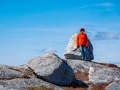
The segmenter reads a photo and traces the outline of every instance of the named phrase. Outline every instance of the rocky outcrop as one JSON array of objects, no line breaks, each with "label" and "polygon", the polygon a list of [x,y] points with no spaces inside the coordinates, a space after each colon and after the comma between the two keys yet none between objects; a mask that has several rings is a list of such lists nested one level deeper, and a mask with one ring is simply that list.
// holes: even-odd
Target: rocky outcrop
[{"label": "rocky outcrop", "polygon": [[9,80],[3,81],[5,80],[0,80],[0,83],[1,87],[0,85],[0,90],[29,90],[26,88],[33,87],[37,87],[44,86],[49,88],[53,88],[55,90],[63,90],[63,89],[57,86],[52,84],[36,78],[32,78],[30,79],[17,79]]},{"label": "rocky outcrop", "polygon": [[89,62],[81,60],[67,59],[64,60],[68,63],[66,64],[69,64],[70,65],[74,72],[80,71],[81,72],[88,72],[88,74],[91,67],[97,68],[95,67],[103,68],[107,66],[99,64],[93,62]]},{"label": "rocky outcrop", "polygon": [[15,89],[7,87],[5,87],[2,85],[0,85],[0,90],[18,90],[20,89]]},{"label": "rocky outcrop", "polygon": [[107,67],[90,67],[89,74],[89,81],[95,84],[106,83],[111,82],[116,80],[120,80],[120,69],[119,68]]},{"label": "rocky outcrop", "polygon": [[9,66],[5,65],[0,65],[0,79],[8,79],[17,78],[21,75],[19,74],[22,74],[22,72],[18,70],[14,69]]},{"label": "rocky outcrop", "polygon": [[[120,79],[120,68],[115,65],[111,64],[99,63],[92,62],[88,62],[80,60],[69,59],[65,59],[66,62],[70,65],[73,70],[75,74],[78,74],[76,78],[78,77],[78,79],[82,80],[87,83],[91,83],[93,85],[91,86],[90,84],[90,87],[97,87],[97,85],[102,87],[102,89],[99,90],[103,90],[106,88],[103,89],[104,85],[106,86],[109,83],[111,83],[110,86],[111,84],[115,87],[117,88],[112,89],[107,89],[110,90],[118,90],[120,89],[115,89],[120,87],[119,86],[118,84],[120,83],[117,82],[117,84],[113,84],[111,82],[117,81],[119,81]],[[89,90],[96,90],[98,89],[93,89],[89,88]],[[109,88],[113,88],[111,87],[109,86]],[[103,87],[102,86],[103,84]]]},{"label": "rocky outcrop", "polygon": [[74,77],[75,79],[74,74],[72,68],[64,61],[56,55],[52,53],[48,54],[41,56],[38,57],[33,59],[28,62],[28,66],[32,69],[33,69],[34,72],[39,76],[52,83],[58,85],[68,85],[72,83],[73,80],[74,82]]},{"label": "rocky outcrop", "polygon": [[[55,90],[73,90],[76,88],[78,88],[78,90],[103,90],[119,90],[120,88],[120,67],[117,66],[117,65],[101,63],[93,62],[89,62],[81,60],[77,60],[80,59],[80,53],[78,48],[76,51],[74,51],[72,50],[76,48],[75,43],[75,39],[76,35],[73,35],[65,51],[65,57],[70,59],[61,59],[60,57],[53,53],[49,53],[42,56],[37,57],[32,59],[26,64],[18,66],[14,66],[0,65],[0,90],[30,90],[27,88],[36,87],[40,87],[45,86],[45,88],[51,88]],[[93,58],[93,48],[89,40],[88,59],[92,60]]]},{"label": "rocky outcrop", "polygon": [[120,81],[115,81],[113,82],[106,87],[106,90],[120,90]]},{"label": "rocky outcrop", "polygon": [[[78,47],[78,49],[76,49],[76,36],[77,36],[77,34],[74,35],[72,35],[72,37],[70,38],[70,40],[64,52],[64,55],[66,59],[80,59],[81,58],[81,53]],[[87,58],[86,58],[89,61],[94,59],[94,56],[93,56],[93,47],[89,39],[89,42],[88,41]],[[75,49],[76,49],[76,50]]]},{"label": "rocky outcrop", "polygon": [[[39,87],[44,86],[48,88],[53,88],[55,90],[63,90],[63,89],[59,87],[48,82],[42,80],[38,78],[35,78],[38,76],[34,75],[33,71],[30,70],[27,65],[15,66],[0,65],[0,90],[29,90],[26,88],[33,87]],[[25,76],[22,76],[23,75]]]}]

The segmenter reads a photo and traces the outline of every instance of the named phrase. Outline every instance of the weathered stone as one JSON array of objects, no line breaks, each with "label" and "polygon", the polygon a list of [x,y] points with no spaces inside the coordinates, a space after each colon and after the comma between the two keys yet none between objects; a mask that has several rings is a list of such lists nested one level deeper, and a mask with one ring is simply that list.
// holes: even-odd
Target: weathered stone
[{"label": "weathered stone", "polygon": [[70,64],[68,65],[72,67],[70,68],[72,68],[74,72],[80,71],[81,72],[89,72],[90,67],[95,67],[96,68],[97,67],[102,68],[103,67],[107,67],[99,64],[97,64],[93,62],[89,62],[81,60],[67,59],[63,59],[68,63],[66,64]]},{"label": "weathered stone", "polygon": [[119,72],[120,74],[120,69],[116,67],[108,67],[107,63],[106,65],[101,63],[102,64],[100,64],[93,62],[88,62],[80,60],[76,60],[72,59],[68,60],[70,59],[65,59],[66,62],[70,65],[74,72],[75,73],[79,72],[83,73],[81,72],[85,73],[89,73],[88,74],[87,78],[88,76],[88,81],[94,84],[105,83],[110,82],[114,80],[120,80],[120,76]]},{"label": "weathered stone", "polygon": [[52,53],[48,54],[45,55],[41,56],[40,56],[36,58],[35,58],[28,62],[28,66],[33,69],[34,72],[39,76],[43,78],[52,83],[59,85],[67,85],[71,84],[71,83],[74,79],[75,78],[72,68],[64,61],[56,55]]},{"label": "weathered stone", "polygon": [[[69,42],[64,52],[64,55],[66,59],[80,59],[81,58],[81,52],[80,52],[79,48],[76,49],[76,36],[77,36],[77,34],[74,35],[72,35],[72,37],[71,37]],[[93,56],[93,47],[90,41],[90,39],[88,43],[88,49],[87,49],[87,57],[86,57],[86,60],[88,60],[89,61],[94,59],[94,56]],[[75,50],[76,49],[76,50]]]},{"label": "weathered stone", "polygon": [[[0,80],[0,85],[2,85],[1,89],[3,87],[4,88],[7,88],[7,90],[11,90],[12,87],[12,90],[15,90],[13,89],[18,90],[27,90],[28,87],[37,87],[44,86],[50,88],[52,88],[56,90],[63,90],[63,89],[57,86],[44,81],[36,78],[31,78],[33,79],[17,79],[9,80],[3,81],[5,80]],[[3,90],[5,89],[2,89]]]},{"label": "weathered stone", "polygon": [[33,71],[29,69],[29,67],[25,64],[23,65],[17,66],[13,66],[9,67],[10,69],[21,72],[22,73],[18,76],[21,78],[32,78],[36,77],[33,72]]},{"label": "weathered stone", "polygon": [[18,90],[20,89],[15,89],[7,87],[5,87],[2,85],[0,85],[0,90]]},{"label": "weathered stone", "polygon": [[95,84],[105,83],[110,82],[116,80],[120,80],[120,69],[116,68],[106,67],[99,68],[101,67],[90,67],[89,74],[89,81]]},{"label": "weathered stone", "polygon": [[15,70],[9,66],[5,65],[0,65],[0,79],[5,79],[18,78],[20,75],[21,74],[23,73],[17,70]]},{"label": "weathered stone", "polygon": [[113,82],[106,87],[106,90],[120,90],[120,81],[115,81]]}]

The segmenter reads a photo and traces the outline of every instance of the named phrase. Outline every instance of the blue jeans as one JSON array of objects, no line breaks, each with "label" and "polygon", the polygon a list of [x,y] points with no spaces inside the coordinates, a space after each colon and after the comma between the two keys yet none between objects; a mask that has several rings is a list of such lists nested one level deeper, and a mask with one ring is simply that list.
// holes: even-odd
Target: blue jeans
[{"label": "blue jeans", "polygon": [[83,59],[86,59],[86,56],[87,52],[86,54],[87,50],[86,46],[82,45],[80,46],[81,56]]}]

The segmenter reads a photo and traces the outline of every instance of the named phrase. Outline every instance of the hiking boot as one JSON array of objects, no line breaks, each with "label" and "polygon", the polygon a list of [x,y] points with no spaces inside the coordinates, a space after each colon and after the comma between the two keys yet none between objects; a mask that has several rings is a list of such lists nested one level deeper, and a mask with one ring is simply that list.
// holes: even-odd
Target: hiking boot
[{"label": "hiking boot", "polygon": [[84,60],[84,58],[80,58],[80,60]]},{"label": "hiking boot", "polygon": [[86,58],[80,58],[80,60],[82,60],[86,61]]}]

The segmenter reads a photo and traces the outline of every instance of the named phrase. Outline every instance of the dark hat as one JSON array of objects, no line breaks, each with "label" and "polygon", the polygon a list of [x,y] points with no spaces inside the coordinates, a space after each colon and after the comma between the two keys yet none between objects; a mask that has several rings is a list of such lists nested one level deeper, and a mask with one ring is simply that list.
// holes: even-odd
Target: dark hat
[{"label": "dark hat", "polygon": [[83,28],[81,28],[80,31],[85,31],[85,29]]}]

